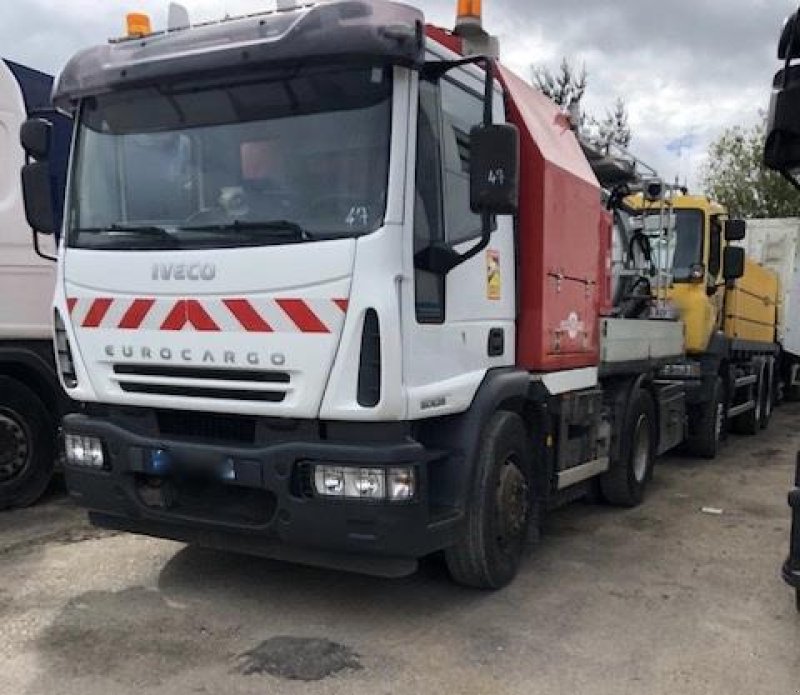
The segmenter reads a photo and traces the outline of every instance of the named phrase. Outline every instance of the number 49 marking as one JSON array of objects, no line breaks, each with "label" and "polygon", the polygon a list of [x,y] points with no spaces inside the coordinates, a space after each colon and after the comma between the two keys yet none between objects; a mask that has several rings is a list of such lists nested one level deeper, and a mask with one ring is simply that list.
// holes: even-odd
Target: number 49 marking
[{"label": "number 49 marking", "polygon": [[488,181],[490,185],[495,186],[503,186],[505,182],[505,171],[502,167],[497,169],[490,169],[488,175]]}]

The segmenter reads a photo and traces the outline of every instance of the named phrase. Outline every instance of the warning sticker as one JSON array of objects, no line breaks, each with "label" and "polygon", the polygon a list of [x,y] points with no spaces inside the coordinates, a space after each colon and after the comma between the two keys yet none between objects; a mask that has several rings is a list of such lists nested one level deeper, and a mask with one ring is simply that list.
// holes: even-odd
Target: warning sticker
[{"label": "warning sticker", "polygon": [[487,299],[494,301],[498,301],[502,299],[502,279],[500,261],[500,255],[499,251],[493,250],[487,250]]}]

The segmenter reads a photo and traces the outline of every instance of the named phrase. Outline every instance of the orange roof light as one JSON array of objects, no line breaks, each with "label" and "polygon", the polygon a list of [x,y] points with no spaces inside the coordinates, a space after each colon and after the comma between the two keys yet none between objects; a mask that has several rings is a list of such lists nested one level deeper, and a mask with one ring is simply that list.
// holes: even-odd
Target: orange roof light
[{"label": "orange roof light", "polygon": [[140,37],[148,35],[152,33],[152,29],[150,17],[143,13],[133,12],[127,14],[126,18],[127,34],[128,37]]},{"label": "orange roof light", "polygon": [[482,4],[481,0],[458,0],[458,19],[471,18],[480,20],[482,15]]}]

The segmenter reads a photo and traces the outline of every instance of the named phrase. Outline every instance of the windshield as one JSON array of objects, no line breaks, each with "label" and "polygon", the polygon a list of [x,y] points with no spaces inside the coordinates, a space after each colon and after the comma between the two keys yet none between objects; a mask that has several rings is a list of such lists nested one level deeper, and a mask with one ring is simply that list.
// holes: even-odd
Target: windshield
[{"label": "windshield", "polygon": [[[692,266],[703,262],[703,249],[704,215],[701,210],[685,209],[679,209],[663,217],[664,221],[672,217],[675,221],[675,232],[659,239],[650,239],[654,249],[654,260],[659,268],[671,268],[675,282],[686,282],[690,280]],[[648,228],[653,228],[653,222],[661,217],[661,213],[649,215]]]},{"label": "windshield", "polygon": [[149,249],[174,248],[212,248],[297,242],[364,235],[382,227],[385,212],[388,171],[392,80],[390,68],[301,71],[233,84],[143,88],[88,99],[82,104],[69,216],[69,243],[72,247]]}]

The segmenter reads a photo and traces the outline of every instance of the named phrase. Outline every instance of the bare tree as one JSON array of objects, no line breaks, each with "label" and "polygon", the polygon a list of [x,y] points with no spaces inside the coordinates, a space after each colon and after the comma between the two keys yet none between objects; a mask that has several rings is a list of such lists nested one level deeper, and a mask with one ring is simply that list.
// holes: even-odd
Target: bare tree
[{"label": "bare tree", "polygon": [[542,66],[532,68],[533,80],[536,87],[557,104],[566,110],[570,109],[573,105],[580,104],[585,94],[588,81],[588,76],[585,64],[578,71],[571,63],[565,56],[557,73],[553,73],[549,68]]},{"label": "bare tree", "polygon": [[578,70],[568,58],[564,57],[558,70],[554,72],[546,66],[533,66],[532,71],[533,83],[543,93],[564,110],[572,114],[579,129],[589,131],[585,136],[602,147],[609,147],[612,143],[627,148],[632,140],[632,133],[629,123],[629,116],[626,103],[621,97],[617,99],[612,110],[607,111],[606,115],[601,121],[582,109],[582,101],[588,88],[588,72],[584,63]]},{"label": "bare tree", "polygon": [[599,141],[607,147],[613,143],[627,149],[632,139],[632,132],[629,123],[629,115],[625,101],[620,97],[618,97],[612,110],[607,111],[606,117],[597,124],[599,132]]}]

